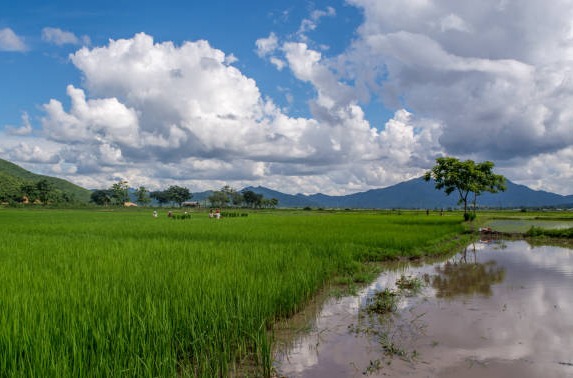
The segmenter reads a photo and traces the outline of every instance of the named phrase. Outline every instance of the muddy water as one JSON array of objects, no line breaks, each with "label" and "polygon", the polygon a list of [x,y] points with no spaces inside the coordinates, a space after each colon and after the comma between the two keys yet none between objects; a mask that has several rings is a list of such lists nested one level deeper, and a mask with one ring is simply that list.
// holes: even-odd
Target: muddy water
[{"label": "muddy water", "polygon": [[[388,270],[356,296],[331,299],[311,307],[277,331],[276,370],[280,377],[351,377],[371,376],[418,377],[573,377],[573,250],[554,247],[532,247],[524,241],[490,243],[480,242],[469,246],[465,252],[447,260],[419,267],[406,266]],[[364,309],[369,297],[385,288],[396,289],[396,282],[401,276],[416,277],[424,284],[420,292],[414,294],[402,293],[395,312],[387,314],[368,314]]]}]

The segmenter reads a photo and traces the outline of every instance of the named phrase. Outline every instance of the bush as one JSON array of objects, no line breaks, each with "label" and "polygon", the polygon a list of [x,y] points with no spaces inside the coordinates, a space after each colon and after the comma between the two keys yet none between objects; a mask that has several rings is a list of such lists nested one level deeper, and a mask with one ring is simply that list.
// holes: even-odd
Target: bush
[{"label": "bush", "polygon": [[248,213],[230,212],[221,212],[221,217],[247,217],[248,215]]},{"label": "bush", "polygon": [[466,221],[470,221],[470,222],[475,220],[476,218],[476,214],[472,212],[468,212],[470,213],[464,213],[464,220]]},{"label": "bush", "polygon": [[191,214],[187,213],[183,214],[172,214],[171,218],[174,219],[184,220],[187,219],[191,219]]}]

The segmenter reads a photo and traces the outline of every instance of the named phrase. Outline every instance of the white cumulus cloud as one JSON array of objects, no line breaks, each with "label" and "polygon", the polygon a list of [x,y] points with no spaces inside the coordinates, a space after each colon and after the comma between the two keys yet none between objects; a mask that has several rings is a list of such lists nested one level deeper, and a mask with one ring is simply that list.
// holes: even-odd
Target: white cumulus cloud
[{"label": "white cumulus cloud", "polygon": [[[45,104],[41,130],[43,137],[62,145],[56,170],[73,174],[76,179],[93,185],[94,176],[106,181],[122,172],[125,178],[145,177],[153,186],[170,179],[193,183],[192,187],[228,181],[243,185],[257,183],[284,188],[291,192],[310,192],[314,190],[339,194],[352,189],[392,184],[396,180],[421,173],[420,162],[427,162],[429,158],[425,151],[436,153],[421,144],[436,141],[441,131],[439,127],[431,127],[404,110],[399,112],[382,133],[367,121],[363,110],[351,96],[352,91],[330,72],[320,53],[299,42],[281,45],[285,58],[296,77],[315,86],[318,96],[311,104],[314,118],[292,118],[262,96],[256,82],[229,64],[228,56],[205,41],[185,42],[179,46],[169,42],[156,43],[151,36],[141,33],[130,39],[110,40],[108,45],[92,48],[84,47],[71,56],[71,62],[83,73],[85,89],[68,86],[69,110],[56,98]],[[393,169],[381,168],[385,161],[393,165]]]}]

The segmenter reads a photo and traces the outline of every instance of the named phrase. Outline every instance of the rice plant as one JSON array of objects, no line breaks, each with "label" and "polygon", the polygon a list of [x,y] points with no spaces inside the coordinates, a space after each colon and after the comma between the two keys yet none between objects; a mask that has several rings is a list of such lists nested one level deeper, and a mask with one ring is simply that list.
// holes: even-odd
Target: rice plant
[{"label": "rice plant", "polygon": [[294,314],[333,277],[357,270],[357,265],[368,261],[423,254],[444,240],[463,231],[458,218],[405,215],[381,215],[375,212],[318,213],[301,211],[252,213],[247,217],[222,218],[213,222],[205,213],[194,212],[183,222],[172,221],[163,214],[154,219],[150,211],[34,210],[0,209],[0,376],[61,377],[106,376],[161,377],[178,376],[211,377],[237,375],[271,375],[272,323]]}]

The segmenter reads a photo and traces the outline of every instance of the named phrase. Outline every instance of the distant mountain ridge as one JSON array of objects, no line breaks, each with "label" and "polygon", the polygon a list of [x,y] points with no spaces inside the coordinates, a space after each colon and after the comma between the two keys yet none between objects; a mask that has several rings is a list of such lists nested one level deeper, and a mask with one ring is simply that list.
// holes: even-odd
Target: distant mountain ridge
[{"label": "distant mountain ridge", "polygon": [[[261,194],[266,198],[275,198],[279,200],[279,207],[296,208],[312,207],[317,208],[324,208],[391,209],[395,208],[412,209],[428,209],[457,207],[458,196],[453,192],[449,197],[442,191],[435,190],[433,182],[426,182],[421,178],[417,178],[384,188],[365,191],[342,196],[332,196],[319,193],[310,195],[298,194],[294,195],[288,194],[261,186],[244,188],[243,190],[251,190],[256,193]],[[566,196],[548,192],[533,190],[523,185],[516,184],[507,180],[507,191],[493,194],[486,193],[478,197],[478,206],[500,208],[541,207],[556,207],[573,208],[573,195]],[[77,200],[89,203],[91,191],[59,178],[32,173],[8,161],[0,159],[0,189],[4,186],[17,186],[24,182],[35,182],[46,179],[56,188],[74,195]],[[202,192],[193,193],[193,200],[204,201],[214,192],[210,190]]]},{"label": "distant mountain ridge", "polygon": [[[444,192],[436,190],[432,182],[427,182],[421,178],[417,178],[384,188],[371,190],[342,196],[331,196],[319,193],[310,195],[297,194],[291,195],[263,187],[248,187],[243,190],[251,190],[268,198],[278,198],[280,207],[311,207],[334,208],[355,208],[390,209],[394,208],[413,209],[428,209],[457,207],[458,196],[454,193],[447,197]],[[536,207],[573,207],[573,195],[565,196],[544,191],[533,190],[523,185],[516,184],[507,180],[507,191],[493,194],[486,193],[478,197],[478,206],[484,207],[507,208]]]}]

